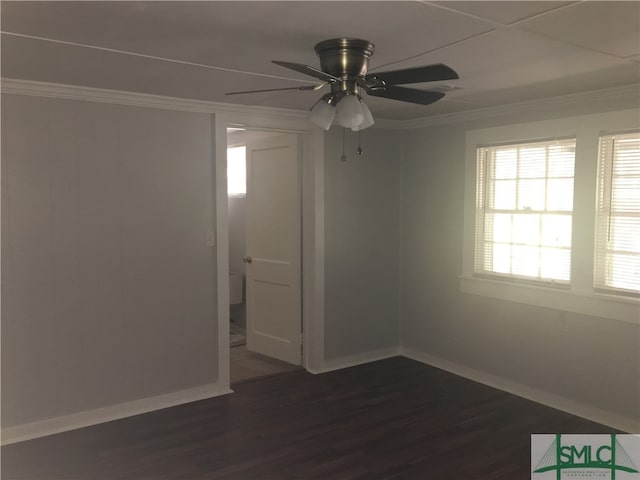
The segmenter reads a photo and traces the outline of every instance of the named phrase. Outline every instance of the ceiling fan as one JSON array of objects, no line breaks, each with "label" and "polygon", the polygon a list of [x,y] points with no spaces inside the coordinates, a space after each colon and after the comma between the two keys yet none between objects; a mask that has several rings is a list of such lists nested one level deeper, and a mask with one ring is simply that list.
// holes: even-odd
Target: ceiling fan
[{"label": "ceiling fan", "polygon": [[315,46],[315,50],[320,59],[320,69],[301,64],[281,61],[272,61],[278,65],[314,77],[322,81],[316,85],[233,92],[225,93],[230,95],[289,90],[317,91],[329,84],[331,91],[316,102],[309,115],[309,120],[328,131],[335,117],[341,126],[357,131],[367,128],[375,123],[370,111],[362,99],[362,91],[369,95],[423,105],[430,105],[445,96],[444,92],[403,87],[399,85],[458,79],[458,74],[451,68],[443,64],[436,64],[384,72],[368,73],[368,63],[375,50],[375,45],[367,40],[348,38],[324,40]]}]

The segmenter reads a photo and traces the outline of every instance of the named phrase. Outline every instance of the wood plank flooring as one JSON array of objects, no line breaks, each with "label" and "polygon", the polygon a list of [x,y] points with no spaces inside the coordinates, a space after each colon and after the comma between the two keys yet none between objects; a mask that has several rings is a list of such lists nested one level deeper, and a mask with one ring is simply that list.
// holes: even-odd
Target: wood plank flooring
[{"label": "wood plank flooring", "polygon": [[386,360],[316,376],[301,370],[238,384],[233,387],[236,393],[44,438],[2,447],[2,479],[213,479],[218,480],[345,479],[530,480],[530,433],[611,433],[611,429],[482,385],[402,357]]}]

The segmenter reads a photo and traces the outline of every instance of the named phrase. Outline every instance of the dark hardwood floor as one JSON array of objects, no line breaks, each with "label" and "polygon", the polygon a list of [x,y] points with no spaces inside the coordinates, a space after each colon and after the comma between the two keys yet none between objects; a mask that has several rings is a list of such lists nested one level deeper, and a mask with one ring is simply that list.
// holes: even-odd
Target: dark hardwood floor
[{"label": "dark hardwood floor", "polygon": [[4,447],[2,452],[2,479],[275,479],[362,479],[509,480],[530,479],[530,433],[611,433],[612,429],[548,408],[402,357],[390,359],[316,376],[301,370],[234,385],[236,393]]}]

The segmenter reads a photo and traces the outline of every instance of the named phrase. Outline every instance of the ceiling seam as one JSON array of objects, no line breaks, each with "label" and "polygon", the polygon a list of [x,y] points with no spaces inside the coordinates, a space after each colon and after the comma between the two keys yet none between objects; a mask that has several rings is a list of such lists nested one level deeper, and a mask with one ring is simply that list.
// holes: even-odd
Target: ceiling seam
[{"label": "ceiling seam", "polygon": [[[550,39],[556,41],[575,47],[623,60],[633,60],[638,54],[627,56],[621,56],[564,40],[560,39],[524,28],[521,25],[531,20],[539,18],[565,9],[574,7],[585,2],[587,0],[581,0],[568,3],[568,4],[559,6],[547,11],[535,14],[508,24],[466,12],[457,10],[450,7],[428,1],[419,0],[420,3],[478,20],[487,22],[493,24],[496,28],[491,31],[495,31],[502,28],[507,29],[515,29],[539,36],[546,39]],[[407,58],[407,60],[413,59],[421,55],[425,55],[437,50],[437,49],[415,56]],[[441,48],[444,48],[451,45],[447,45]],[[460,40],[461,43],[466,40]],[[399,63],[398,61],[391,64]]]},{"label": "ceiling seam", "polygon": [[463,12],[441,5],[428,1],[422,0],[418,0],[418,3],[447,11],[456,14],[470,17],[490,24],[493,27],[489,30],[463,38],[411,56],[398,60],[379,65],[376,66],[371,73],[375,73],[378,69],[387,67],[418,58],[422,56],[442,50],[491,33],[502,27],[506,27],[506,25],[499,22]]},{"label": "ceiling seam", "polygon": [[508,25],[510,26],[517,26],[522,23],[538,18],[545,16],[552,13],[572,7],[584,2],[584,0],[572,2],[571,3],[557,7],[547,11],[535,14],[523,19],[518,20]]},{"label": "ceiling seam", "polygon": [[[503,23],[473,14],[457,10],[453,8],[427,1],[419,0],[420,3],[479,20],[493,24],[496,28],[489,32],[484,33],[490,33],[502,28],[507,29],[514,29],[536,35],[546,39],[550,39],[561,43],[593,52],[610,56],[617,59],[634,61],[633,58],[639,55],[635,54],[628,56],[621,56],[606,52],[590,47],[560,39],[524,28],[520,25],[526,22],[569,8],[574,7],[588,0],[582,0],[571,2],[566,5],[562,5],[547,11],[535,14],[523,19],[518,20],[509,24]],[[415,56],[407,58],[407,60],[413,59],[421,55],[425,55],[437,50],[437,49]],[[392,64],[399,63],[394,61]],[[461,43],[466,40],[460,40]],[[447,45],[442,48],[444,48],[451,45]],[[471,39],[476,37],[470,37]]]},{"label": "ceiling seam", "polygon": [[553,36],[539,32],[529,30],[525,28],[517,27],[518,30],[530,34],[538,36],[545,39],[550,40],[570,46],[576,48],[603,55],[620,60],[629,62],[633,62],[632,58],[638,54],[631,55],[626,57],[607,52],[591,47],[579,44],[569,41],[557,38]]},{"label": "ceiling seam", "polygon": [[496,31],[496,29],[491,30],[472,35],[459,40],[454,41],[420,53],[398,60],[384,64],[376,66],[373,72],[369,73],[375,73],[378,69],[383,68],[400,63],[415,59],[428,54],[432,53],[475,39],[492,33]]},{"label": "ceiling seam", "polygon": [[562,5],[543,12],[532,14],[531,16],[517,20],[511,23],[505,23],[478,15],[463,11],[440,4],[429,1],[419,0],[420,3],[461,15],[478,20],[490,23],[497,27],[512,27],[524,22],[550,14],[576,5],[584,2],[585,0],[571,2],[566,5]]},{"label": "ceiling seam", "polygon": [[435,3],[430,1],[426,1],[420,0],[419,3],[450,12],[455,14],[460,15],[489,23],[496,27],[505,27],[509,25],[495,20],[483,17],[470,13],[462,11],[440,4]]},{"label": "ceiling seam", "polygon": [[586,0],[580,0],[556,8],[524,19],[519,20],[509,25],[511,27],[515,27],[521,31],[540,36],[540,37],[564,43],[571,46],[597,53],[602,54],[623,60],[627,60],[636,55],[626,56],[621,56],[599,50],[594,48],[564,40],[553,37],[553,36],[530,30],[521,26],[521,24],[525,23],[531,20],[539,18],[549,14],[585,3]]},{"label": "ceiling seam", "polygon": [[291,81],[295,82],[316,83],[312,81],[303,79],[295,79],[286,77],[250,72],[225,67],[221,67],[182,60],[173,59],[146,54],[116,49],[94,45],[85,44],[25,34],[0,30],[1,34],[22,38],[32,39],[40,41],[72,46],[131,56],[177,64],[227,72],[275,79]]},{"label": "ceiling seam", "polygon": [[[435,48],[403,59],[376,66],[375,70],[418,58],[425,55],[453,46],[490,34],[501,29],[516,29],[530,33],[534,33],[517,27],[520,23],[574,6],[583,2],[584,0],[572,2],[566,5],[563,5],[547,11],[536,14],[509,24],[490,19],[466,12],[460,11],[450,7],[432,2],[423,0],[419,0],[419,3],[453,13],[471,18],[491,24],[493,27],[491,30],[479,33]],[[584,48],[578,45],[572,45],[572,46]]]}]

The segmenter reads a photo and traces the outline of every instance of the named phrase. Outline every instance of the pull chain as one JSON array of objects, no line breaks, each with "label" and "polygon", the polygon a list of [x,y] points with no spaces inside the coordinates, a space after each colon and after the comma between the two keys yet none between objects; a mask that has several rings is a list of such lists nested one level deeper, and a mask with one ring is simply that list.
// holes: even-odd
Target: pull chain
[{"label": "pull chain", "polygon": [[345,152],[345,130],[347,130],[343,128],[342,133],[342,153],[341,160],[342,162],[346,162],[347,158]]},{"label": "pull chain", "polygon": [[362,155],[363,152],[361,146],[361,131],[359,128],[358,133],[358,147],[356,152],[358,155]]}]

